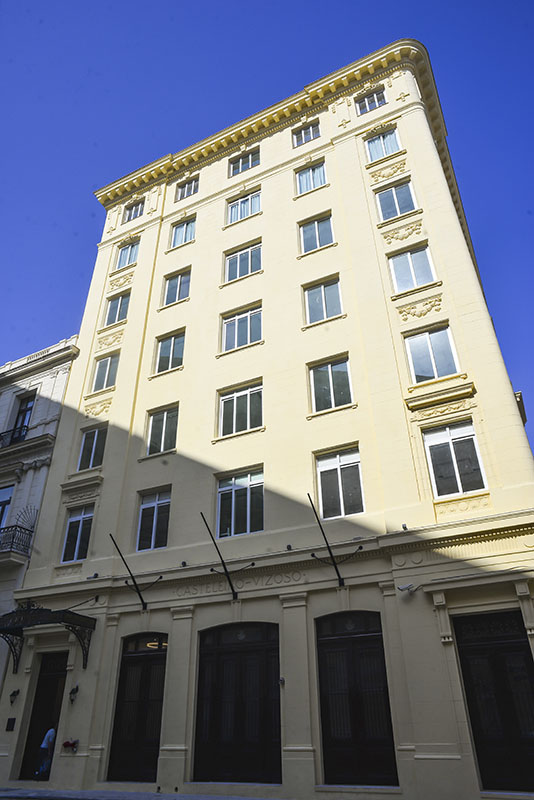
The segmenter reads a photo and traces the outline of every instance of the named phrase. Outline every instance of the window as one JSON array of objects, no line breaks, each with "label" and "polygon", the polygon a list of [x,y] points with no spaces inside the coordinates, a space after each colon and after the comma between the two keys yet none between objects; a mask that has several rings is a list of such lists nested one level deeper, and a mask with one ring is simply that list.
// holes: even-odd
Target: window
[{"label": "window", "polygon": [[234,201],[228,202],[228,224],[231,224],[257,213],[260,211],[260,190],[250,194],[249,194]]},{"label": "window", "polygon": [[182,332],[159,340],[157,364],[156,372],[158,373],[172,369],[181,366],[183,362],[183,358],[185,334],[186,333]]},{"label": "window", "polygon": [[126,206],[124,210],[124,214],[123,223],[128,222],[142,215],[144,210],[144,198],[130,205]]},{"label": "window", "polygon": [[173,449],[176,444],[177,427],[178,417],[178,406],[150,414],[148,443],[147,454],[149,455],[162,452]]},{"label": "window", "polygon": [[412,379],[417,383],[453,374],[458,371],[453,349],[449,328],[444,328],[437,330],[423,333],[406,338],[406,346],[409,357]]},{"label": "window", "polygon": [[319,137],[320,133],[319,122],[316,121],[293,131],[293,146],[296,147]]},{"label": "window", "polygon": [[219,480],[218,495],[218,538],[226,537],[246,533],[251,533],[263,530],[263,470],[259,470],[237,475]]},{"label": "window", "polygon": [[363,98],[355,100],[356,107],[358,115],[361,115],[370,111],[386,103],[383,89],[378,91],[371,93]]},{"label": "window", "polygon": [[199,177],[197,176],[189,180],[178,185],[176,191],[176,201],[184,199],[198,192],[199,184]]},{"label": "window", "polygon": [[87,555],[94,510],[93,504],[73,509],[69,511],[65,543],[63,552],[62,561],[66,562],[84,559]]},{"label": "window", "polygon": [[262,307],[252,309],[223,318],[222,345],[225,352],[231,350],[247,345],[247,344],[261,340],[262,332]]},{"label": "window", "polygon": [[78,467],[79,471],[99,466],[102,464],[107,432],[107,428],[99,428],[83,432],[83,437]]},{"label": "window", "polygon": [[385,221],[415,209],[415,205],[410,183],[407,182],[377,193],[382,220]]},{"label": "window", "polygon": [[317,458],[317,468],[321,518],[328,518],[345,516],[363,511],[363,504],[360,469],[360,458],[359,451],[355,449],[331,454]]},{"label": "window", "polygon": [[165,547],[167,543],[171,492],[167,490],[142,495],[140,509],[137,550],[143,550]]},{"label": "window", "polygon": [[430,261],[428,248],[424,248],[411,251],[394,256],[389,259],[391,269],[395,288],[397,292],[407,291],[413,288],[424,285],[433,281],[434,277],[432,266]]},{"label": "window", "polygon": [[17,414],[9,443],[12,444],[24,440],[27,434],[29,423],[35,402],[36,396],[35,392],[32,393],[20,398],[19,397]]},{"label": "window", "polygon": [[310,375],[314,412],[320,411],[352,403],[351,390],[348,369],[348,358],[343,359],[323,364],[310,368]]},{"label": "window", "polygon": [[337,278],[305,289],[306,314],[308,325],[341,314],[341,305],[339,283]]},{"label": "window", "polygon": [[196,218],[192,218],[173,226],[172,231],[172,240],[171,247],[176,247],[178,246],[194,240],[195,236],[195,226]]},{"label": "window", "polygon": [[127,316],[130,298],[130,292],[123,294],[109,300],[105,324],[107,326],[126,319]]},{"label": "window", "polygon": [[226,271],[225,280],[228,282],[261,270],[261,244],[257,244],[231,254],[226,257]]},{"label": "window", "polygon": [[262,385],[256,385],[222,394],[220,400],[220,435],[225,436],[262,426]]},{"label": "window", "polygon": [[304,223],[300,225],[302,252],[306,253],[327,245],[333,242],[331,221],[331,217],[327,216],[310,222]]},{"label": "window", "polygon": [[372,162],[394,153],[400,149],[396,130],[394,129],[366,140],[370,163]]},{"label": "window", "polygon": [[11,502],[14,486],[8,486],[0,488],[0,528],[5,527],[9,511],[9,507]]},{"label": "window", "polygon": [[324,163],[321,163],[301,170],[296,173],[297,181],[297,192],[299,195],[320,187],[326,184],[326,179]]},{"label": "window", "polygon": [[434,493],[438,497],[449,495],[459,494],[485,488],[485,484],[480,462],[474,430],[472,424],[468,422],[430,430],[424,433],[424,440]]},{"label": "window", "polygon": [[117,269],[134,264],[137,260],[139,244],[139,240],[135,242],[124,246],[119,249],[117,265]]},{"label": "window", "polygon": [[187,270],[167,278],[165,282],[165,291],[164,304],[165,306],[186,298],[189,297],[191,270]]},{"label": "window", "polygon": [[258,147],[250,151],[230,160],[229,165],[229,173],[230,177],[234,176],[260,164],[260,151]]},{"label": "window", "polygon": [[120,355],[116,354],[96,361],[96,366],[95,377],[93,389],[95,392],[115,385],[117,370]]}]

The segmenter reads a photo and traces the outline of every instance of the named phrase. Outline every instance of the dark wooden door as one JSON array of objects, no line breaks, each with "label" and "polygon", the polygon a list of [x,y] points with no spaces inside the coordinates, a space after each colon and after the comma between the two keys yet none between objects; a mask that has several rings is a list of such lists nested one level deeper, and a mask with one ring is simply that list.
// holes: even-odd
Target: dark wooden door
[{"label": "dark wooden door", "polygon": [[165,673],[167,636],[159,634],[145,634],[125,639],[115,712],[108,776],[109,781],[125,781],[154,782],[156,778],[159,749]]},{"label": "dark wooden door", "polygon": [[520,610],[458,617],[454,620],[454,625],[472,732],[482,786],[486,790],[499,791],[534,792],[534,664]]},{"label": "dark wooden door", "polygon": [[379,614],[375,612],[343,612],[318,619],[317,627],[324,779],[326,784],[363,785],[398,785],[384,654]]},{"label": "dark wooden door", "polygon": [[[52,727],[57,732],[65,684],[68,653],[63,651],[56,653],[46,653],[41,656],[41,662],[25,748],[20,775],[20,779],[33,779],[48,780],[48,772],[42,772],[38,777],[37,773],[41,760],[40,746],[47,731]],[[56,741],[53,747],[58,747]]]},{"label": "dark wooden door", "polygon": [[201,781],[281,783],[280,722],[278,626],[270,623],[244,623],[219,627],[202,632],[200,642],[194,778]]}]

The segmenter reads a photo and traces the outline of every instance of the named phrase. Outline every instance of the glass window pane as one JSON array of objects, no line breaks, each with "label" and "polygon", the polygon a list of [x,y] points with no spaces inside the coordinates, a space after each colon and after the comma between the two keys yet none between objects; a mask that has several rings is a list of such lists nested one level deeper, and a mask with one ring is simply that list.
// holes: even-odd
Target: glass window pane
[{"label": "glass window pane", "polygon": [[484,483],[473,439],[454,440],[453,445],[455,454],[463,492],[471,491],[484,488]]},{"label": "glass window pane", "polygon": [[236,255],[230,257],[227,262],[227,280],[229,281],[233,280],[237,278],[237,274],[238,256]]},{"label": "glass window pane", "polygon": [[377,106],[376,99],[374,94],[373,94],[367,97],[367,104],[368,110],[372,110],[376,108]]},{"label": "glass window pane", "polygon": [[258,427],[262,425],[262,391],[261,390],[250,393],[250,428]]},{"label": "glass window pane", "polygon": [[175,226],[173,232],[173,239],[172,246],[178,246],[184,242],[185,225],[183,222],[182,224]]},{"label": "glass window pane", "polygon": [[165,371],[165,370],[169,369],[171,349],[172,343],[172,338],[168,338],[160,341],[159,355],[157,368],[157,372]]},{"label": "glass window pane", "polygon": [[244,315],[237,318],[237,346],[239,347],[248,344],[248,334],[249,322],[248,315]]},{"label": "glass window pane", "polygon": [[234,398],[229,398],[222,401],[222,411],[223,415],[222,428],[222,435],[228,435],[234,432],[234,423],[233,419],[234,409]]},{"label": "glass window pane", "polygon": [[366,103],[365,99],[364,99],[357,102],[358,112],[360,114],[366,113],[367,107]]},{"label": "glass window pane", "polygon": [[261,247],[256,247],[251,250],[251,272],[257,271],[261,269]]},{"label": "glass window pane", "polygon": [[323,294],[321,286],[311,288],[306,291],[308,314],[308,322],[313,323],[324,319],[325,316],[323,302]]},{"label": "glass window pane", "polygon": [[382,141],[380,135],[369,140],[368,141],[368,145],[370,161],[374,161],[381,158],[384,155]]},{"label": "glass window pane", "polygon": [[350,403],[351,401],[351,396],[348,372],[348,365],[346,361],[338,363],[332,364],[332,376],[334,399],[334,405],[338,406]]},{"label": "glass window pane", "polygon": [[298,172],[298,190],[299,194],[309,191],[312,188],[311,183],[311,170],[309,169]]},{"label": "glass window pane", "polygon": [[96,444],[94,450],[92,462],[91,466],[95,467],[101,465],[103,460],[103,456],[107,434],[107,429],[105,428],[103,429],[99,429],[97,432]]},{"label": "glass window pane", "polygon": [[414,287],[414,283],[412,273],[410,267],[410,261],[408,253],[403,253],[390,259],[393,267],[395,283],[395,287],[398,292],[406,291]]},{"label": "glass window pane", "polygon": [[117,319],[117,315],[119,304],[120,298],[117,297],[109,301],[108,309],[108,313],[106,321],[106,325],[113,324]]},{"label": "glass window pane", "polygon": [[232,532],[232,496],[233,494],[230,490],[225,492],[221,492],[219,496],[219,528],[218,533],[219,537],[229,536]]},{"label": "glass window pane", "polygon": [[80,537],[78,546],[77,559],[84,559],[87,555],[91,529],[92,521],[92,517],[87,517],[82,521],[81,526]]},{"label": "glass window pane", "polygon": [[414,204],[410,187],[408,183],[396,187],[395,189],[400,215],[414,209]]},{"label": "glass window pane", "polygon": [[184,334],[179,334],[175,337],[173,337],[173,348],[171,364],[171,369],[182,365],[183,361],[184,343]]},{"label": "glass window pane", "polygon": [[385,104],[385,99],[384,92],[380,91],[376,93],[376,96],[377,102],[379,106]]},{"label": "glass window pane", "polygon": [[252,214],[256,213],[260,211],[260,194],[258,193],[253,195],[252,194],[251,203],[251,209],[250,213]]},{"label": "glass window pane", "polygon": [[248,394],[242,394],[237,396],[235,402],[236,410],[235,419],[236,417],[235,428],[236,432],[248,429]]},{"label": "glass window pane", "polygon": [[168,528],[170,509],[170,503],[160,503],[157,507],[154,547],[156,548],[161,547],[165,547],[167,543]]},{"label": "glass window pane", "polygon": [[315,407],[315,411],[319,411],[331,408],[332,406],[332,402],[330,386],[329,367],[328,365],[321,365],[323,366],[316,367],[312,370],[314,391]]},{"label": "glass window pane", "polygon": [[430,337],[431,345],[436,365],[437,377],[453,374],[457,371],[450,343],[448,329],[444,329],[430,333]]},{"label": "glass window pane", "polygon": [[326,181],[324,165],[323,163],[312,168],[313,181],[312,182],[314,188],[324,185]]},{"label": "glass window pane", "polygon": [[239,277],[247,275],[249,270],[249,251],[244,251],[239,254]]},{"label": "glass window pane", "polygon": [[93,390],[97,391],[104,388],[104,383],[106,375],[108,364],[108,359],[101,359],[97,364],[95,376],[95,380]]},{"label": "glass window pane", "polygon": [[178,299],[181,300],[186,298],[189,296],[190,282],[190,271],[181,274],[180,285]]},{"label": "glass window pane", "polygon": [[130,298],[130,293],[120,296],[120,303],[118,317],[118,321],[122,321],[122,320],[126,319],[128,311]]},{"label": "glass window pane", "polygon": [[243,488],[244,489],[236,489],[234,493],[234,529],[233,533],[236,534],[247,532],[248,528],[247,523],[247,498],[248,490]]},{"label": "glass window pane", "polygon": [[383,135],[384,148],[386,156],[387,155],[397,152],[398,148],[397,136],[395,130],[387,132]]},{"label": "glass window pane", "polygon": [[320,473],[320,478],[323,518],[335,517],[341,515],[341,506],[340,501],[337,469],[325,470]]},{"label": "glass window pane", "polygon": [[341,310],[339,290],[339,282],[337,281],[329,284],[325,284],[324,290],[326,306],[326,316],[329,317],[335,316],[341,314]]},{"label": "glass window pane", "polygon": [[85,434],[83,441],[79,465],[78,469],[83,470],[89,468],[91,465],[91,457],[93,450],[93,445],[96,435],[96,431],[90,431]]},{"label": "glass window pane", "polygon": [[455,475],[452,456],[449,443],[431,445],[429,449],[436,486],[438,496],[457,493],[459,489]]},{"label": "glass window pane", "polygon": [[106,383],[106,387],[114,386],[116,381],[116,376],[119,358],[118,355],[112,355],[109,360],[109,368]]},{"label": "glass window pane", "polygon": [[239,202],[236,202],[229,205],[229,224],[236,222],[239,218]]},{"label": "glass window pane", "polygon": [[435,378],[434,369],[429,350],[427,333],[418,336],[410,337],[407,342],[411,354],[415,383]]},{"label": "glass window pane", "polygon": [[333,239],[332,237],[331,220],[330,218],[326,218],[318,221],[318,226],[319,246],[324,246],[328,244],[332,243]]},{"label": "glass window pane", "polygon": [[260,161],[260,155],[259,148],[251,153],[251,166],[255,166],[259,165]]},{"label": "glass window pane", "polygon": [[433,278],[432,272],[428,255],[428,251],[426,248],[422,250],[413,251],[411,255],[414,273],[415,273],[416,285],[422,285],[431,282]]},{"label": "glass window pane", "polygon": [[139,242],[136,242],[130,246],[130,254],[129,263],[134,263],[137,259],[138,252],[139,246]]},{"label": "glass window pane", "polygon": [[393,190],[390,189],[378,194],[379,201],[383,220],[387,220],[398,215],[397,208],[394,201]]},{"label": "glass window pane", "polygon": [[138,542],[138,550],[141,550],[151,548],[152,544],[152,533],[155,509],[154,505],[149,507],[145,507],[141,509]]},{"label": "glass window pane", "polygon": [[360,473],[359,464],[342,467],[341,472],[341,480],[343,497],[344,511],[345,515],[362,512],[363,506],[360,477]]},{"label": "glass window pane", "polygon": [[177,297],[178,281],[178,276],[175,276],[167,280],[165,300],[165,304],[167,305],[176,301]]},{"label": "glass window pane", "polygon": [[224,351],[227,351],[235,348],[236,321],[234,317],[224,323],[224,343],[223,347]]},{"label": "glass window pane", "polygon": [[251,198],[247,197],[242,199],[239,203],[239,218],[242,219],[250,215],[250,199]]},{"label": "glass window pane", "polygon": [[301,226],[302,231],[303,249],[304,252],[308,252],[312,250],[317,248],[317,244],[316,227],[315,222],[310,222],[312,223],[307,223]]},{"label": "glass window pane", "polygon": [[177,426],[178,418],[178,408],[168,409],[166,416],[166,420],[163,445],[163,450],[168,450],[175,447],[176,443]]},{"label": "glass window pane", "polygon": [[71,520],[68,525],[65,544],[62,561],[69,561],[74,560],[77,542],[78,533],[80,522],[80,520]]},{"label": "glass window pane", "polygon": [[148,454],[160,452],[162,448],[162,438],[165,412],[160,412],[152,415],[151,422],[150,439],[149,443]]},{"label": "glass window pane", "polygon": [[253,532],[263,530],[264,525],[263,518],[263,485],[258,485],[250,487],[250,531]]},{"label": "glass window pane", "polygon": [[250,341],[253,342],[261,340],[261,311],[257,311],[250,314]]}]

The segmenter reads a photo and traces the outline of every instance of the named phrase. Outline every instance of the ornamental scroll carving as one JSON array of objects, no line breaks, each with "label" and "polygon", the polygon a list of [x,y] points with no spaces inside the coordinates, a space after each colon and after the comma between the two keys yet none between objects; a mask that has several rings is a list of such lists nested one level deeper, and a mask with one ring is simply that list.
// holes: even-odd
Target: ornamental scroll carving
[{"label": "ornamental scroll carving", "polygon": [[119,276],[111,280],[110,279],[109,290],[114,291],[129,285],[133,282],[133,272],[127,273],[129,274]]},{"label": "ornamental scroll carving", "polygon": [[382,234],[385,240],[386,244],[390,245],[395,241],[402,241],[413,235],[420,235],[422,230],[422,221],[417,221],[389,231],[385,232]]},{"label": "ornamental scroll carving", "polygon": [[373,81],[366,81],[360,88],[354,96],[356,98],[360,97],[365,94],[371,91],[382,88],[383,84],[379,82]]},{"label": "ornamental scroll carving", "polygon": [[369,174],[373,184],[383,180],[390,178],[398,174],[404,173],[406,170],[406,160],[402,160],[394,164],[389,165]]},{"label": "ornamental scroll carving", "polygon": [[464,514],[470,514],[483,512],[487,512],[491,507],[489,495],[481,495],[483,496],[472,497],[454,501],[449,501],[445,503],[435,504],[437,519],[441,519]]},{"label": "ornamental scroll carving", "polygon": [[85,412],[86,416],[92,416],[96,417],[109,411],[112,401],[112,397],[92,404],[85,406]]},{"label": "ornamental scroll carving", "polygon": [[462,400],[460,401],[454,402],[425,409],[419,411],[414,414],[414,420],[425,420],[432,417],[438,417],[465,411],[475,407],[475,402],[468,400]]},{"label": "ornamental scroll carving", "polygon": [[98,340],[96,350],[97,352],[119,344],[122,340],[123,336],[123,332],[122,330],[107,335],[102,337]]},{"label": "ornamental scroll carving", "polygon": [[71,503],[84,502],[88,500],[91,500],[98,496],[99,492],[97,487],[79,492],[70,493],[65,497],[63,502],[67,503]]},{"label": "ornamental scroll carving", "polygon": [[110,233],[114,231],[118,224],[120,213],[120,207],[117,206],[109,211],[107,219],[106,233]]},{"label": "ornamental scroll carving", "polygon": [[421,318],[425,316],[433,310],[437,312],[441,311],[442,299],[442,294],[431,297],[419,302],[402,306],[397,309],[403,322],[407,322],[410,317]]},{"label": "ornamental scroll carving", "polygon": [[161,187],[159,186],[153,188],[149,193],[148,199],[148,203],[147,214],[149,215],[153,214],[157,210],[159,199],[161,192]]}]

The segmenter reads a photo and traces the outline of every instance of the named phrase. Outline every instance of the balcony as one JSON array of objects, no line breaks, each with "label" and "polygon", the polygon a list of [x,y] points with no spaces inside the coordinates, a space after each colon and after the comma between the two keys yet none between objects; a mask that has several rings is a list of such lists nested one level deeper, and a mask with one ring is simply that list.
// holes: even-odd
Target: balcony
[{"label": "balcony", "polygon": [[18,525],[6,526],[0,529],[0,561],[8,561],[12,560],[17,563],[24,563],[25,559],[20,559],[20,556],[28,557],[30,554],[33,534],[33,530]]},{"label": "balcony", "polygon": [[0,433],[0,448],[6,447],[13,444],[23,441],[26,437],[28,430],[28,426],[25,425]]}]

